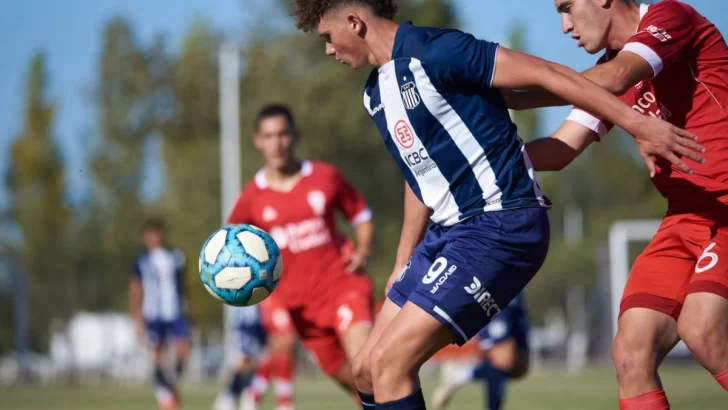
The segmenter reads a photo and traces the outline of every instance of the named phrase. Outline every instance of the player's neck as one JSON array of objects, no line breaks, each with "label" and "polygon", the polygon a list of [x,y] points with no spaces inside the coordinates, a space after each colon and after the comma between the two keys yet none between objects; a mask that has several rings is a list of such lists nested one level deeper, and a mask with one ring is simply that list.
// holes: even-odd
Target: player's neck
[{"label": "player's neck", "polygon": [[302,168],[301,162],[297,160],[292,160],[284,166],[279,168],[275,167],[265,167],[265,176],[269,186],[270,187],[275,190],[288,191],[300,178],[300,172]]},{"label": "player's neck", "polygon": [[376,67],[380,67],[391,61],[396,34],[399,26],[396,22],[386,19],[379,19],[372,22],[368,27],[368,31],[365,38],[369,52],[369,63]]},{"label": "player's neck", "polygon": [[640,6],[633,2],[621,3],[623,2],[613,2],[614,10],[610,29],[609,48],[613,50],[621,50],[630,38],[636,33],[640,20]]}]

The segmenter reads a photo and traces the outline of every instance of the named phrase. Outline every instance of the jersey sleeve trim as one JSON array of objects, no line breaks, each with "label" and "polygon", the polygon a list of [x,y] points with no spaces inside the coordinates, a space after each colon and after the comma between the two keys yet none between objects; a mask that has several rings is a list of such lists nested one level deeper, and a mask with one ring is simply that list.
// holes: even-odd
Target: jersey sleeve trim
[{"label": "jersey sleeve trim", "polygon": [[497,65],[498,49],[499,51],[500,45],[496,43],[494,48],[493,55],[493,59],[492,70],[490,78],[488,83],[488,87],[492,87],[493,82]]},{"label": "jersey sleeve trim", "polygon": [[372,212],[370,208],[365,208],[365,209],[361,211],[350,220],[351,224],[355,227],[363,223],[368,222],[372,220],[373,216]]},{"label": "jersey sleeve trim", "polygon": [[577,123],[598,134],[600,140],[607,134],[608,130],[604,123],[598,118],[582,110],[574,108],[566,119]]},{"label": "jersey sleeve trim", "polygon": [[644,44],[637,42],[630,42],[625,45],[621,52],[628,51],[638,55],[644,59],[649,63],[653,70],[653,78],[657,76],[661,72],[663,68],[663,64],[662,60],[657,53],[648,46]]}]

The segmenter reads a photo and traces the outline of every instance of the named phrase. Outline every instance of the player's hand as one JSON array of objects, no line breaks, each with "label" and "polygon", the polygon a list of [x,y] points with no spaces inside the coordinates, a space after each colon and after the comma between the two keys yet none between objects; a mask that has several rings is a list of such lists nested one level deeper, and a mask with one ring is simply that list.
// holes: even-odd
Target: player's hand
[{"label": "player's hand", "polygon": [[698,137],[691,133],[662,120],[648,116],[644,116],[644,121],[634,135],[639,151],[649,170],[651,179],[656,173],[654,160],[652,156],[656,155],[666,159],[683,172],[692,173],[693,171],[679,156],[685,157],[699,163],[705,163],[704,159],[700,154],[706,150],[696,142]]},{"label": "player's hand", "polygon": [[404,264],[396,264],[385,286],[385,296],[387,295],[395,282],[399,277],[404,269],[406,265],[406,263]]},{"label": "player's hand", "polygon": [[364,273],[369,264],[369,255],[363,252],[355,251],[350,254],[346,259],[347,267],[347,271],[353,273]]}]

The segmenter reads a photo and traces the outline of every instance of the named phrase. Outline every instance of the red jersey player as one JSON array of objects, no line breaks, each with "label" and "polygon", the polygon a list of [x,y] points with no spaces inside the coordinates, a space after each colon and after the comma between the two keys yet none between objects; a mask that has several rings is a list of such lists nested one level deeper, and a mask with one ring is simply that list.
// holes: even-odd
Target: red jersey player
[{"label": "red jersey player", "polygon": [[[273,333],[285,333],[286,318],[276,319],[276,310],[286,310],[293,325],[304,346],[316,359],[322,370],[355,396],[356,390],[350,364],[350,360],[367,338],[373,321],[373,297],[371,279],[363,272],[367,265],[373,239],[373,225],[370,211],[363,197],[334,166],[320,162],[296,160],[294,149],[297,137],[293,117],[287,106],[271,105],[262,109],[256,119],[255,147],[264,155],[265,165],[243,190],[229,219],[229,223],[249,223],[269,232],[281,249],[284,268],[281,281],[273,294],[260,307],[270,312]],[[356,247],[336,229],[336,211],[341,211],[355,227]],[[284,329],[275,330],[276,323],[283,323]]]},{"label": "red jersey player", "polygon": [[[617,372],[621,409],[666,410],[669,405],[657,374],[658,365],[679,339],[683,340],[700,363],[728,390],[728,239],[728,96],[728,49],[722,36],[714,25],[690,6],[674,0],[664,0],[652,5],[638,5],[631,0],[555,0],[562,19],[562,29],[590,53],[606,50],[598,65],[584,73],[586,77],[621,96],[622,100],[641,113],[662,118],[697,135],[705,148],[705,163],[693,152],[681,148],[674,150],[686,156],[691,172],[683,172],[666,159],[649,157],[640,149],[648,164],[655,185],[668,202],[668,211],[651,243],[634,263],[622,298],[617,334],[613,347],[613,358]],[[612,125],[576,108],[553,137],[534,141],[526,148],[536,170],[558,170],[565,166],[591,143],[600,139]],[[506,93],[509,106],[515,109],[533,107],[535,101],[549,105],[559,105],[558,99],[532,93]]]}]

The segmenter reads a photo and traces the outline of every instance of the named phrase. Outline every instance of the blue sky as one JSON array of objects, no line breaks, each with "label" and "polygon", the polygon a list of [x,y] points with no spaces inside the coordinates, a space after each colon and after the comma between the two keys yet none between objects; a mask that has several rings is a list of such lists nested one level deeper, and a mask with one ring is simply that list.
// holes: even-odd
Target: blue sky
[{"label": "blue sky", "polygon": [[[131,20],[139,37],[146,41],[159,32],[166,34],[170,44],[178,44],[184,31],[198,14],[206,17],[215,25],[230,33],[238,33],[241,22],[246,21],[246,6],[251,0],[34,0],[4,2],[0,9],[0,36],[3,40],[3,60],[0,64],[0,171],[4,171],[8,164],[8,148],[22,123],[22,101],[25,71],[32,54],[39,50],[47,51],[52,97],[61,103],[53,132],[65,156],[72,166],[81,167],[81,152],[78,135],[87,134],[93,128],[94,114],[88,97],[94,85],[97,54],[100,49],[102,28],[106,20],[116,15],[123,15]],[[463,24],[463,29],[483,38],[496,41],[505,38],[513,24],[520,24],[528,29],[527,44],[530,53],[568,65],[580,71],[587,68],[597,59],[577,48],[574,42],[560,32],[560,23],[551,0],[455,0],[458,14]],[[728,13],[720,13],[721,0],[687,0],[697,9],[712,20],[723,33],[728,33]],[[542,131],[546,133],[553,131],[568,113],[568,108],[545,109]],[[80,186],[80,173],[70,172],[72,187]],[[4,191],[0,188],[0,206],[4,205]]]}]

